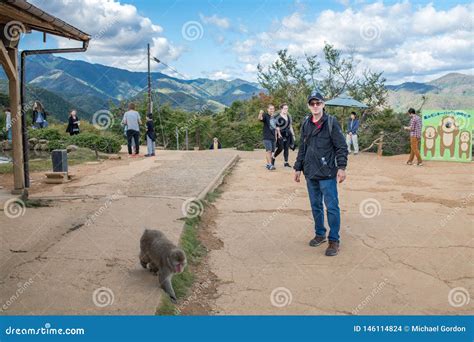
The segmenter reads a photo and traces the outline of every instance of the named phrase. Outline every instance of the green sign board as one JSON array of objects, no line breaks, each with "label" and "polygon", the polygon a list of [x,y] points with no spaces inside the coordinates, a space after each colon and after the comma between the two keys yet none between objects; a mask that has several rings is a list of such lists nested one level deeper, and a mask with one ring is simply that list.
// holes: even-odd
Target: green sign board
[{"label": "green sign board", "polygon": [[471,162],[472,146],[473,121],[474,110],[455,110],[451,111],[441,110],[422,110],[422,133],[420,150],[422,157],[426,160],[458,161],[467,162]]}]

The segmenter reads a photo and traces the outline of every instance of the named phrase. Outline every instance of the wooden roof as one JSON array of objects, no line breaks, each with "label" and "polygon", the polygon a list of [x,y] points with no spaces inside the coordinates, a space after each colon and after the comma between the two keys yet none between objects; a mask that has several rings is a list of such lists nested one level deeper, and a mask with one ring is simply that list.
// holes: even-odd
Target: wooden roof
[{"label": "wooden roof", "polygon": [[45,12],[24,0],[0,0],[0,25],[12,25],[12,22],[16,22],[17,27],[19,26],[24,33],[34,30],[84,42],[88,42],[90,40],[90,36],[69,24]]}]

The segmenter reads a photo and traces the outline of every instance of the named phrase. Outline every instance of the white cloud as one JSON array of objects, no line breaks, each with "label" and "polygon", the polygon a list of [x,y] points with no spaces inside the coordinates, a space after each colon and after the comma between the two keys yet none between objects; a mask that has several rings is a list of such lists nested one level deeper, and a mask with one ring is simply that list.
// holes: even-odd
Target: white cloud
[{"label": "white cloud", "polygon": [[[340,11],[325,10],[316,15],[309,14],[307,10],[299,10],[271,24],[268,31],[258,33],[234,44],[233,51],[238,54],[237,58],[245,68],[247,64],[260,63],[268,65],[279,49],[287,48],[292,55],[299,57],[305,54],[317,54],[322,57],[323,43],[327,42],[346,52],[354,49],[362,67],[369,67],[375,71],[385,71],[385,76],[391,81],[415,75],[424,76],[459,70],[468,70],[474,68],[473,59],[474,43],[473,26],[474,4],[458,5],[446,10],[438,10],[430,3],[424,6],[413,6],[409,1],[405,0],[391,5],[385,5],[382,1],[369,4],[359,4]],[[350,6],[349,2],[342,2]]]},{"label": "white cloud", "polygon": [[233,78],[231,74],[225,71],[213,71],[215,72],[206,73],[207,77],[211,79],[216,80],[222,79],[225,80],[229,80],[233,79]]},{"label": "white cloud", "polygon": [[[151,53],[167,61],[172,61],[178,59],[183,51],[182,47],[175,46],[169,40],[163,36],[163,28],[153,23],[150,19],[139,14],[135,6],[121,3],[115,0],[104,1],[97,0],[72,1],[68,0],[32,0],[31,2],[47,12],[60,18],[92,36],[87,52],[84,56],[88,61],[133,70],[142,71],[146,69],[146,45],[150,42]],[[78,44],[58,37],[58,43],[60,47],[64,47]]]},{"label": "white cloud", "polygon": [[211,16],[205,16],[202,14],[200,14],[200,18],[203,23],[207,24],[211,24],[223,29],[227,29],[230,28],[230,21],[229,19],[224,17],[220,17],[215,14]]}]

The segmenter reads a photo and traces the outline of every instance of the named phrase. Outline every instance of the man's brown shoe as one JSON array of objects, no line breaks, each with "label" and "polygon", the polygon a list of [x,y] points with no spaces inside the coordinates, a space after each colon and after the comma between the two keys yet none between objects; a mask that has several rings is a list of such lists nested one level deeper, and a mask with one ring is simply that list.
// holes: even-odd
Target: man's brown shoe
[{"label": "man's brown shoe", "polygon": [[335,256],[338,254],[339,248],[339,242],[333,241],[329,241],[329,244],[327,249],[326,250],[325,255],[328,256]]},{"label": "man's brown shoe", "polygon": [[316,235],[309,243],[310,246],[312,247],[316,247],[320,245],[325,242],[326,242],[326,237],[324,236],[318,236]]}]

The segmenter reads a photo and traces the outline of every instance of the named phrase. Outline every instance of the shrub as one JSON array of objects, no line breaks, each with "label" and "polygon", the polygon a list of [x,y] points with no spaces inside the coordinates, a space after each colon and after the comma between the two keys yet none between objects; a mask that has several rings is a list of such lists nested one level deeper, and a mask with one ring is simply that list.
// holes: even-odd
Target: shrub
[{"label": "shrub", "polygon": [[113,136],[105,135],[98,135],[91,133],[80,133],[82,134],[72,136],[68,139],[69,143],[76,145],[80,147],[85,147],[90,149],[99,151],[105,153],[116,153],[120,151],[121,147],[121,141],[117,138]]},{"label": "shrub", "polygon": [[62,139],[65,137],[65,133],[62,133],[63,126],[54,126],[53,127],[49,127],[42,129],[29,129],[28,134],[30,138],[45,139],[49,141],[57,141]]},{"label": "shrub", "polygon": [[48,147],[49,151],[55,150],[58,149],[66,149],[67,145],[67,141],[61,140],[52,140],[48,141]]}]

